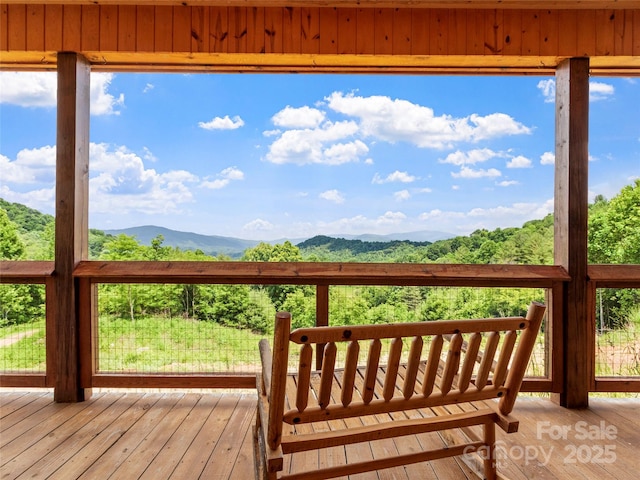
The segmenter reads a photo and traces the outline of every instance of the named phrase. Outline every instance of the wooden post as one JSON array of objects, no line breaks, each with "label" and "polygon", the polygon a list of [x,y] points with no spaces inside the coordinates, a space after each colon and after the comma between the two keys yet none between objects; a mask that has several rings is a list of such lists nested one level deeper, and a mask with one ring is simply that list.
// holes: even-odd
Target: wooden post
[{"label": "wooden post", "polygon": [[45,297],[46,301],[45,306],[46,311],[45,316],[46,328],[45,326],[46,336],[46,374],[45,385],[48,387],[55,387],[55,376],[57,357],[57,347],[55,327],[56,323],[55,319],[56,311],[56,279],[52,276],[46,279],[45,284]]},{"label": "wooden post", "polygon": [[588,204],[588,136],[589,114],[589,58],[571,58],[563,61],[556,70],[556,130],[554,232],[554,263],[563,266],[572,278],[565,285],[562,297],[562,338],[563,378],[562,393],[552,395],[553,400],[563,406],[571,408],[579,408],[588,406],[588,398],[591,372],[590,359],[595,352],[589,352],[590,338],[594,333],[590,329],[587,295],[587,226]]},{"label": "wooden post", "polygon": [[73,276],[74,269],[78,262],[88,258],[88,186],[89,162],[90,63],[78,53],[58,53],[57,66],[58,77],[57,110],[56,198],[55,247],[55,279],[56,287],[55,332],[57,345],[56,356],[56,375],[54,395],[55,402],[76,402],[85,400],[91,394],[80,387],[80,361],[78,299],[76,283]]}]

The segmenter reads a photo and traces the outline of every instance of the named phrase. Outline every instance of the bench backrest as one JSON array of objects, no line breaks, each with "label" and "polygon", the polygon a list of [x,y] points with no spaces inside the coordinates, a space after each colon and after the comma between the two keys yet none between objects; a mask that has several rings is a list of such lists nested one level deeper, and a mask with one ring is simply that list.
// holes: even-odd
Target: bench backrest
[{"label": "bench backrest", "polygon": [[[530,305],[526,318],[518,317],[374,325],[305,328],[290,331],[290,315],[283,311],[276,316],[272,367],[268,389],[270,408],[270,427],[286,422],[292,424],[368,415],[500,397],[499,408],[504,415],[511,412],[533,349],[545,310],[544,305],[535,302]],[[300,349],[295,400],[288,407],[284,406],[290,344]],[[313,385],[315,394],[310,394],[314,350],[324,344],[322,367],[319,383]],[[337,351],[346,347],[341,371],[336,370]],[[378,375],[381,366],[386,373],[381,383]],[[382,359],[383,342],[388,355]],[[282,432],[273,431],[274,435],[280,436]]]}]

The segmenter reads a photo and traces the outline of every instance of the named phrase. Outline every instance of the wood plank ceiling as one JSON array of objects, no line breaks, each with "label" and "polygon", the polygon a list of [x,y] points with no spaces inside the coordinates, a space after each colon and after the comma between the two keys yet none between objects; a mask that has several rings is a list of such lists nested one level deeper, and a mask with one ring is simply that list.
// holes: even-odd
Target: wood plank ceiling
[{"label": "wood plank ceiling", "polygon": [[[418,73],[551,73],[565,57],[589,57],[592,74],[640,75],[640,2],[634,0],[569,2],[519,1],[494,2],[475,0],[462,1],[384,2],[397,7],[379,6],[379,2],[364,0],[359,8],[350,0],[312,1],[293,0],[280,7],[278,2],[265,0],[198,2],[180,5],[172,1],[102,0],[99,4],[75,0],[63,4],[10,0],[0,4],[0,69],[54,69],[58,51],[77,51],[88,58],[93,70],[121,71],[183,70],[196,71],[302,71]],[[454,8],[432,8],[434,4]],[[509,8],[524,4],[528,8]]]}]

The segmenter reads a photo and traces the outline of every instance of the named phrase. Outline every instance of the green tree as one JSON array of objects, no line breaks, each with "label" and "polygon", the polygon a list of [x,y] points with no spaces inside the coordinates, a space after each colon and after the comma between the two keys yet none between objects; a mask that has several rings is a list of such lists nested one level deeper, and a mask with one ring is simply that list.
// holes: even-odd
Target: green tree
[{"label": "green tree", "polygon": [[640,264],[640,179],[636,179],[634,184],[625,186],[609,203],[603,197],[599,197],[590,210],[588,237],[589,259],[591,263]]},{"label": "green tree", "polygon": [[109,260],[139,260],[142,255],[142,248],[138,241],[134,237],[123,234],[119,234],[119,235],[104,243],[104,248],[100,259]]},{"label": "green tree", "polygon": [[[597,196],[589,211],[588,246],[589,261],[593,263],[622,264],[640,264],[640,180],[636,180],[633,184],[624,187],[615,197],[608,201],[601,195]],[[640,302],[640,294],[637,289],[600,289],[596,298],[597,303],[596,314],[599,329],[616,328],[623,328],[628,324],[629,318],[635,310]]]},{"label": "green tree", "polygon": [[163,247],[162,245],[164,241],[164,236],[160,234],[151,240],[151,246],[144,248],[144,255],[145,259],[152,261],[156,261],[167,260],[171,258],[173,253],[171,247]]},{"label": "green tree", "polygon": [[17,225],[9,219],[7,212],[4,209],[0,208],[0,260],[17,260],[23,258],[25,251],[25,247],[18,234]]},{"label": "green tree", "polygon": [[[290,241],[286,241],[282,244],[271,245],[263,241],[255,247],[246,250],[242,258],[243,261],[258,262],[297,262],[302,261],[302,256],[298,247],[293,245]],[[309,289],[312,287],[306,286],[284,285],[268,285],[260,288],[264,288],[267,292],[273,304],[277,310],[281,309],[288,295],[300,289]]]},{"label": "green tree", "polygon": [[288,294],[281,308],[283,310],[291,313],[292,317],[292,328],[312,327],[315,326],[316,318],[316,300],[314,295],[308,295],[304,290],[298,290]]},{"label": "green tree", "polygon": [[[109,284],[100,286],[103,299],[101,302],[105,313],[126,318],[127,315],[133,323],[135,316],[141,305],[139,295],[141,289],[129,284]],[[140,258],[142,248],[135,238],[124,234],[121,234],[104,244],[104,249],[101,255],[102,259],[115,261],[130,260],[135,260]]]},{"label": "green tree", "polygon": [[107,235],[104,231],[96,229],[89,229],[89,257],[92,259],[100,258],[101,255],[104,248],[105,243],[114,238],[112,235]]},{"label": "green tree", "polygon": [[[0,284],[0,325],[25,323],[36,320],[44,314],[44,289],[39,285],[15,284]],[[0,260],[21,260],[25,254],[25,248],[19,236],[16,224],[10,220],[6,211],[0,207]]]},{"label": "green tree", "polygon": [[245,285],[205,285],[200,288],[196,298],[195,311],[197,319],[216,322],[226,326],[251,330],[258,333],[268,333],[271,322],[265,315],[265,310],[258,305],[252,300],[249,287]]}]

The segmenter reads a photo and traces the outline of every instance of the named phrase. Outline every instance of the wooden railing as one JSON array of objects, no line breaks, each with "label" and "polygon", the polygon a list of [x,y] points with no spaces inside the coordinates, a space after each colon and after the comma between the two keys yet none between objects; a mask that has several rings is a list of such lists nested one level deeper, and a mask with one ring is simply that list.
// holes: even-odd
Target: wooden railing
[{"label": "wooden railing", "polygon": [[0,371],[0,386],[15,387],[53,387],[55,378],[55,356],[56,344],[54,323],[55,294],[54,271],[54,261],[0,261],[0,283],[9,284],[41,284],[45,286],[46,348],[46,369],[44,374],[6,374]]},{"label": "wooden railing", "polygon": [[[562,387],[562,357],[557,346],[562,345],[562,323],[557,312],[562,312],[562,288],[571,279],[561,266],[413,264],[328,263],[303,262],[289,263],[233,262],[119,262],[86,261],[78,264],[75,269],[80,325],[80,359],[81,381],[83,387],[222,388],[252,388],[255,384],[255,376],[243,374],[179,374],[173,375],[139,374],[98,374],[94,367],[97,318],[94,293],[97,285],[103,283],[210,284],[316,285],[316,325],[327,325],[329,316],[329,285],[373,285],[469,287],[520,287],[545,289],[548,308],[547,346],[550,352],[548,378],[525,379],[522,391],[559,392]],[[47,370],[45,375],[0,374],[0,385],[5,386],[52,386],[55,375],[55,343],[52,312],[55,307],[55,272],[52,262],[6,262],[0,262],[0,282],[5,283],[30,283],[45,284],[47,307]],[[625,288],[640,288],[640,265],[623,266],[591,265],[589,269],[589,296],[594,306],[596,288],[604,287]],[[592,391],[640,391],[640,378],[595,379],[591,380]],[[593,340],[590,358],[595,359],[595,329],[589,329]],[[588,325],[596,325],[593,318]]]},{"label": "wooden railing", "polygon": [[[497,265],[406,264],[373,263],[333,263],[299,262],[290,263],[264,262],[81,262],[74,272],[86,290],[80,297],[86,297],[92,285],[100,283],[151,283],[272,284],[317,285],[316,326],[328,325],[329,315],[329,285],[373,285],[483,287],[522,287],[554,289],[559,292],[563,282],[569,279],[563,268],[552,266]],[[151,376],[112,374],[98,374],[82,368],[83,383],[94,386],[106,387],[142,385],[167,388],[183,386],[220,387],[254,387],[254,375],[191,375]],[[538,391],[551,391],[553,387],[551,378],[529,380],[523,388]],[[85,317],[82,325],[95,325],[95,321]],[[84,331],[83,338],[91,339],[91,331]],[[322,350],[315,363],[319,367]],[[92,350],[81,356],[87,359]],[[87,360],[82,365],[92,365]],[[81,345],[86,345],[87,341],[81,341]]]},{"label": "wooden railing", "polygon": [[[588,271],[588,293],[587,298],[590,303],[589,311],[591,315],[589,322],[592,341],[589,350],[591,356],[592,371],[595,372],[596,350],[595,328],[596,324],[596,292],[598,288],[640,288],[640,265],[590,265]],[[640,392],[640,377],[604,377],[593,375],[591,379],[590,391],[599,392]]]}]

